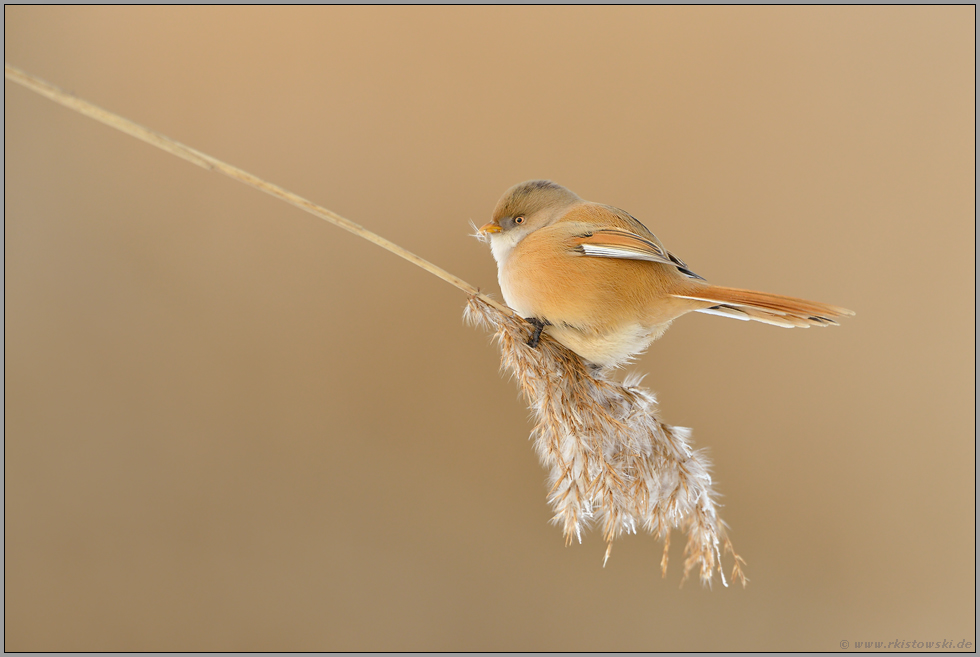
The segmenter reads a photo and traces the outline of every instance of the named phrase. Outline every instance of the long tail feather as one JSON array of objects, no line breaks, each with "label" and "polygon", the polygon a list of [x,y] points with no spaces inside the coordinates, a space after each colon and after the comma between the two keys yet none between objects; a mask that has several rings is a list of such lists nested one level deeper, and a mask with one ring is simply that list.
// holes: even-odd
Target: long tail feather
[{"label": "long tail feather", "polygon": [[798,327],[837,325],[836,318],[854,315],[853,311],[837,306],[791,297],[741,289],[709,285],[704,285],[689,289],[686,294],[674,294],[675,297],[704,302],[711,305],[696,310],[699,312],[720,315],[746,320],[753,320],[787,328]]}]

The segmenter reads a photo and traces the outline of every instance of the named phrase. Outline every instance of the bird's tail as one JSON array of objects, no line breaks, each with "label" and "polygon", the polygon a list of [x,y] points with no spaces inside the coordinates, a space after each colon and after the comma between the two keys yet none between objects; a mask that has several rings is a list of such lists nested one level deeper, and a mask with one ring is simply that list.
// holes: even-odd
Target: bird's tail
[{"label": "bird's tail", "polygon": [[855,315],[853,311],[837,306],[791,297],[741,289],[709,285],[701,285],[687,291],[683,294],[674,294],[675,297],[702,302],[708,305],[695,311],[730,317],[742,320],[752,320],[787,328],[798,327],[837,325],[837,318]]}]

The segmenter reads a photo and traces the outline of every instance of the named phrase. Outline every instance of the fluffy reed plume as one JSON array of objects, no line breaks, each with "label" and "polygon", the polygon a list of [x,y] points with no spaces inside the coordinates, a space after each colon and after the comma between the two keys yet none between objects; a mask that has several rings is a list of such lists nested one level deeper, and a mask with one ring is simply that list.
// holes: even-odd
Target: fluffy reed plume
[{"label": "fluffy reed plume", "polygon": [[622,384],[609,379],[604,370],[585,364],[578,356],[544,334],[535,349],[527,345],[532,325],[517,317],[503,313],[479,297],[471,296],[464,315],[468,322],[493,330],[502,352],[502,367],[512,372],[537,419],[532,434],[541,461],[549,471],[549,501],[555,512],[554,521],[562,527],[568,545],[592,524],[600,528],[607,545],[605,560],[609,557],[613,540],[622,534],[636,533],[638,525],[665,541],[661,569],[666,575],[670,530],[681,527],[688,534],[682,583],[695,568],[703,584],[710,584],[715,570],[727,587],[721,564],[722,549],[734,555],[733,579],[747,583],[741,568],[743,560],[735,553],[718,516],[706,456],[689,446],[690,429],[669,426],[659,419],[654,395],[639,386],[639,378],[630,377]]}]

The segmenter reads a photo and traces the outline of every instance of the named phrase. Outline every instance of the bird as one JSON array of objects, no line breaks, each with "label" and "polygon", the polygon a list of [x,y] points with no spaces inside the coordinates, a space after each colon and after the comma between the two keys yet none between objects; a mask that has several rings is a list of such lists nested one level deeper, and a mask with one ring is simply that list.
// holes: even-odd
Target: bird
[{"label": "bird", "polygon": [[671,253],[649,229],[627,212],[612,206],[586,201],[567,188],[548,180],[529,180],[510,187],[496,204],[491,221],[479,228],[476,237],[488,243],[498,268],[498,279],[505,303],[534,327],[527,344],[536,348],[543,332],[595,366],[613,368],[628,364],[666,331],[674,319],[692,311],[787,328],[838,325],[837,319],[856,314],[847,308],[786,296],[709,284],[678,257]]}]

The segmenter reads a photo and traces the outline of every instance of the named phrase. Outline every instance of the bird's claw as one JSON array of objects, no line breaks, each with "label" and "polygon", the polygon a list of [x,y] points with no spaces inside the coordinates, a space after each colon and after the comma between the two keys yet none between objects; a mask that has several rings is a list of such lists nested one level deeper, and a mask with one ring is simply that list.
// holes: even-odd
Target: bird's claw
[{"label": "bird's claw", "polygon": [[546,323],[536,318],[531,318],[526,320],[535,327],[533,332],[527,343],[531,348],[536,348],[539,343],[542,331]]}]

